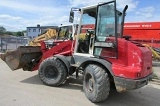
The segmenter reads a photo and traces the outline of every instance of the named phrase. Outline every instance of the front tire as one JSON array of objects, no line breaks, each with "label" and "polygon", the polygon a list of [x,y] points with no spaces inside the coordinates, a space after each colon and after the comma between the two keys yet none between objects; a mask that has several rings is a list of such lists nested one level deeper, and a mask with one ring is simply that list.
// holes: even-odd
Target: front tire
[{"label": "front tire", "polygon": [[62,84],[66,79],[67,75],[67,71],[66,67],[64,63],[58,59],[53,58],[55,57],[50,57],[52,58],[49,58],[43,61],[40,66],[39,71],[39,76],[42,82],[47,85],[50,86],[58,86]]},{"label": "front tire", "polygon": [[84,71],[84,75],[83,88],[85,94],[88,99],[92,102],[100,102],[106,100],[109,94],[110,88],[110,84],[108,75],[103,68],[97,65],[91,64],[87,66]]}]

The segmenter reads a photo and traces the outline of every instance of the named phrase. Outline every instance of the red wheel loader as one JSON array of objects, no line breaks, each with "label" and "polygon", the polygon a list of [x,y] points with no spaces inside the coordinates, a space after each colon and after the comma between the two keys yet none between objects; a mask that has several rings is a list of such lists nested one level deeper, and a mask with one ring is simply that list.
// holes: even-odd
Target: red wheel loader
[{"label": "red wheel loader", "polygon": [[[113,1],[102,3],[92,6],[85,7],[78,9],[72,8],[70,12],[70,22],[74,22],[74,11],[80,11],[80,20],[77,33],[75,38],[74,31],[75,27],[65,30],[65,35],[67,39],[61,38],[53,42],[54,46],[50,49],[46,48],[44,42],[41,43],[41,48],[34,49],[29,47],[23,51],[23,47],[19,47],[22,49],[20,51],[12,52],[5,54],[1,57],[13,70],[20,68],[30,71],[39,70],[39,76],[43,83],[50,86],[59,86],[65,81],[67,77],[72,75],[75,71],[77,76],[81,72],[83,75],[83,89],[86,96],[91,102],[100,102],[106,100],[109,94],[111,84],[114,84],[117,91],[120,92],[124,92],[126,91],[140,88],[148,84],[148,82],[152,77],[152,56],[150,50],[146,47],[140,44],[130,41],[128,37],[122,38],[125,13],[128,7],[127,5],[124,9],[122,13],[116,9],[116,1],[114,0]],[[82,39],[81,34],[82,26],[86,24],[95,24],[95,29],[88,28],[87,32]],[[68,36],[70,31],[72,32],[72,36]]]}]

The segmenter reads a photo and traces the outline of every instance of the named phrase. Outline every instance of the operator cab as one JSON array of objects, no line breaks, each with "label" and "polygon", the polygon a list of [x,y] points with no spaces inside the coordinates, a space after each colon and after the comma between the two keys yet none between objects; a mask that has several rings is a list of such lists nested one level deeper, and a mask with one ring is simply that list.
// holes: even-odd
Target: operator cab
[{"label": "operator cab", "polygon": [[75,30],[75,26],[73,25],[67,25],[59,27],[58,35],[57,36],[57,40],[64,40],[62,41],[67,40],[72,40],[75,33],[74,34]]},{"label": "operator cab", "polygon": [[[100,4],[93,6],[87,7],[80,9],[81,15],[80,20],[81,18],[80,22],[77,35],[78,35],[76,42],[74,53],[76,56],[76,54],[81,55],[83,54],[87,56],[88,55],[98,57],[102,57],[117,58],[118,56],[118,50],[117,41],[118,33],[120,33],[120,21],[122,13],[116,10],[116,5],[114,1],[111,2]],[[73,16],[73,12],[69,12],[72,13]]]},{"label": "operator cab", "polygon": [[47,46],[43,46],[47,49],[50,49],[60,43],[65,42],[63,41],[73,40],[73,38],[75,35],[75,29],[76,29],[75,25],[71,24],[67,25],[63,25],[59,27],[56,37],[56,39],[55,39],[44,41],[46,45]]}]

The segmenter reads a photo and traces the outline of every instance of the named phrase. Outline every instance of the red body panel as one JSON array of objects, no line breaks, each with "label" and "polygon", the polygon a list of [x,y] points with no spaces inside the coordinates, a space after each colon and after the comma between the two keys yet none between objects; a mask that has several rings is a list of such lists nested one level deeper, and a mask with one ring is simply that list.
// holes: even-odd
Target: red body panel
[{"label": "red body panel", "polygon": [[74,41],[69,40],[67,41],[57,41],[53,42],[56,43],[56,46],[55,46],[50,49],[46,49],[45,44],[44,46],[42,41],[41,45],[42,43],[41,47],[43,54],[40,61],[39,62],[36,66],[32,69],[33,71],[38,69],[40,64],[41,64],[41,62],[47,58],[51,57],[51,56],[59,54],[63,55],[68,56],[72,55],[72,46],[74,42]]},{"label": "red body panel", "polygon": [[[143,46],[132,43],[129,41],[124,40],[119,38],[118,41],[118,59],[105,58],[112,63],[112,70],[114,75],[117,76],[126,78],[135,79],[142,78],[146,76],[147,76],[152,73],[152,68],[151,70],[152,64],[152,55],[149,49]],[[102,49],[101,56],[104,56],[106,53],[107,52],[106,49]]]},{"label": "red body panel", "polygon": [[159,30],[155,29],[157,30],[150,29],[152,30],[148,29],[150,30],[138,29],[125,29],[124,31],[124,35],[131,35],[133,40],[145,40],[143,41],[148,40],[160,40],[160,28]]},{"label": "red body panel", "polygon": [[124,35],[128,35],[132,37],[131,40],[135,40],[140,42],[143,43],[148,44],[154,47],[160,48],[160,22],[141,22],[137,23],[125,23],[124,28]]}]

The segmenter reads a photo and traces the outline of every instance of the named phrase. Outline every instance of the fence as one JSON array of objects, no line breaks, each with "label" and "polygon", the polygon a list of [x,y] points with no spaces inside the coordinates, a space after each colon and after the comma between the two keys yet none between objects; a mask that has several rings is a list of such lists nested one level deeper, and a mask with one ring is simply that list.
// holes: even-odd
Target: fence
[{"label": "fence", "polygon": [[28,43],[28,39],[27,38],[15,37],[0,37],[0,52],[4,52],[8,51],[15,50],[20,46],[24,46]]}]

